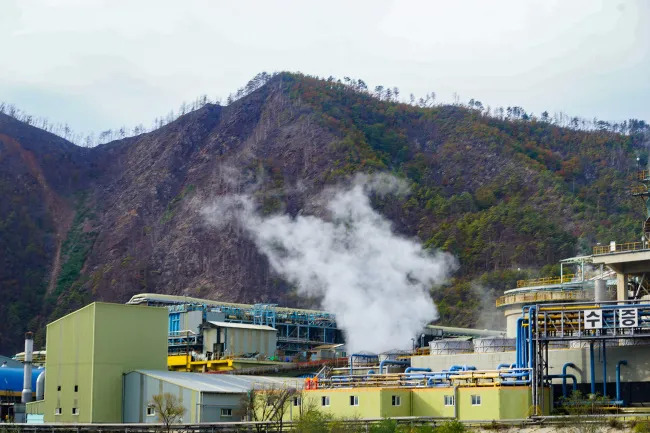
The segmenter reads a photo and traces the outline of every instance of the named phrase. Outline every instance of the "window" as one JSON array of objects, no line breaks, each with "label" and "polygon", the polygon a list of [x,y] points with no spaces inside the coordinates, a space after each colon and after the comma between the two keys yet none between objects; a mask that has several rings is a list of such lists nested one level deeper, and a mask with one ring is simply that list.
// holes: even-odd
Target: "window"
[{"label": "window", "polygon": [[74,391],[75,393],[78,392],[78,385],[75,385],[74,387]]},{"label": "window", "polygon": [[471,404],[476,406],[481,405],[481,396],[479,395],[472,395],[471,398]]},{"label": "window", "polygon": [[55,408],[55,415],[61,415],[62,411],[63,410],[59,407],[60,408]]},{"label": "window", "polygon": [[232,415],[232,409],[230,408],[221,408],[221,416],[224,417],[231,417]]},{"label": "window", "polygon": [[59,384],[57,387],[57,391],[61,391],[61,387]]},{"label": "window", "polygon": [[321,399],[321,405],[324,406],[330,406],[330,397],[328,396],[322,396]]},{"label": "window", "polygon": [[79,411],[78,408],[74,407],[76,408],[72,408],[72,415],[79,415]]},{"label": "window", "polygon": [[444,398],[444,405],[447,406],[454,406],[455,404],[455,399],[453,395],[445,395]]},{"label": "window", "polygon": [[393,395],[392,398],[392,403],[391,401],[392,406],[400,406],[401,404],[401,397],[399,396]]},{"label": "window", "polygon": [[358,396],[350,396],[350,405],[353,406],[359,406],[359,400]]},{"label": "window", "polygon": [[155,407],[150,405],[148,406],[147,407],[147,416],[154,416],[156,412],[155,411]]},{"label": "window", "polygon": [[301,404],[301,398],[299,397],[294,397],[293,402],[293,406],[300,406]]}]

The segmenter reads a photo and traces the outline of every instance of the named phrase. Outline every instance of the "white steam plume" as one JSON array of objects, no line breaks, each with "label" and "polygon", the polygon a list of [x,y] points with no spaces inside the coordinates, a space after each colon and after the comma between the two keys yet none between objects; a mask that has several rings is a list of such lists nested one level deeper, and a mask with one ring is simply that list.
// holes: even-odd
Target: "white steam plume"
[{"label": "white steam plume", "polygon": [[264,217],[259,215],[251,198],[247,196],[233,195],[221,197],[211,206],[203,210],[209,222],[218,225],[235,219],[248,231],[259,249],[267,256],[273,269],[296,285],[300,294],[322,298],[322,308],[335,314],[338,326],[344,330],[349,351],[367,351],[378,353],[395,348],[409,348],[412,338],[429,322],[438,318],[437,310],[429,294],[429,289],[434,285],[442,283],[457,266],[454,256],[440,252],[430,253],[424,250],[418,242],[393,234],[390,222],[372,208],[368,194],[400,193],[407,189],[404,184],[391,176],[358,176],[348,187],[328,190],[323,195],[323,203],[329,214],[327,220],[314,216],[299,215],[295,218],[285,215]]}]

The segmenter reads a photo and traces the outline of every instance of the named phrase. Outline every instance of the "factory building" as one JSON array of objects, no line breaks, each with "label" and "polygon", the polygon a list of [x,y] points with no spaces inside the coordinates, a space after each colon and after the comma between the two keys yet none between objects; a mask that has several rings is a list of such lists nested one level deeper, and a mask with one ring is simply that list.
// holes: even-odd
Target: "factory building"
[{"label": "factory building", "polygon": [[[204,325],[211,321],[266,326],[276,329],[276,349],[269,358],[288,359],[306,357],[307,352],[318,345],[344,343],[342,331],[338,327],[333,314],[322,311],[282,307],[271,304],[247,304],[231,303],[188,297],[145,293],[133,296],[126,304],[157,306],[166,307],[169,312],[168,336],[169,340],[169,355],[176,355],[192,351],[205,355],[209,351],[213,357],[215,353],[211,346],[203,344],[203,333]],[[232,347],[229,356],[240,356],[248,351]],[[270,355],[272,351],[266,351]]]},{"label": "factory building", "polygon": [[214,357],[219,358],[242,354],[259,355],[267,359],[273,357],[276,352],[277,336],[276,338],[277,330],[272,327],[264,325],[254,325],[250,324],[209,321],[203,325],[203,352],[210,358]]},{"label": "factory building", "polygon": [[27,412],[33,414],[42,414],[44,422],[81,423],[117,423],[122,421],[123,374],[136,369],[166,369],[167,342],[166,328],[168,317],[166,309],[95,302],[47,325],[46,344],[47,357],[45,368],[45,400],[28,404]]},{"label": "factory building", "polygon": [[520,419],[528,417],[532,405],[530,389],[526,386],[505,386],[409,387],[388,385],[377,387],[352,387],[305,390],[303,398],[307,405],[341,418],[352,419],[377,419],[389,417],[405,417],[410,416],[455,418],[462,421],[474,421]]},{"label": "factory building", "polygon": [[[138,370],[126,374],[124,380],[124,423],[146,423],[159,422],[154,409],[151,404],[154,394],[170,393],[178,397],[178,401],[184,408],[183,423],[242,421],[247,415],[242,408],[242,399],[252,389],[263,391],[300,388],[302,380],[290,378],[273,378],[257,376],[251,376],[162,371]],[[286,414],[291,419],[291,412]]]}]

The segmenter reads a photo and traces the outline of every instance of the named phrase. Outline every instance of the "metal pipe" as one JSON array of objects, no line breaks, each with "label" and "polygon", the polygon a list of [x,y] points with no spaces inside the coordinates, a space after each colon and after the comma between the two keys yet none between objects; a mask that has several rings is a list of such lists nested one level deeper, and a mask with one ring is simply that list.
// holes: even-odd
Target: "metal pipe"
[{"label": "metal pipe", "polygon": [[463,365],[452,365],[449,370],[450,371],[465,371],[476,370],[476,368],[475,366]]},{"label": "metal pipe", "polygon": [[557,374],[553,375],[546,375],[545,378],[548,379],[559,379],[559,378],[563,379],[563,386],[562,390],[563,392],[563,397],[566,398],[567,397],[566,386],[566,379],[568,378],[573,380],[573,392],[577,391],[577,378],[575,375],[571,374]]},{"label": "metal pipe", "polygon": [[606,342],[604,339],[601,344],[602,344],[602,353],[603,357],[602,361],[603,365],[603,397],[607,398],[607,369],[606,362],[607,364],[606,349]]},{"label": "metal pipe", "polygon": [[595,378],[595,371],[594,350],[594,340],[590,341],[590,374],[591,390],[591,394],[595,395],[596,393]]},{"label": "metal pipe", "polygon": [[511,365],[504,363],[500,363],[502,364],[498,364],[497,369],[498,370],[502,369],[503,368],[510,368],[511,366]]},{"label": "metal pipe", "polygon": [[37,401],[44,400],[44,395],[45,375],[45,371],[43,370],[39,375],[37,378],[36,385],[36,399]]},{"label": "metal pipe", "polygon": [[516,366],[519,367],[521,366],[521,356],[522,334],[524,317],[517,318],[516,327]]},{"label": "metal pipe", "polygon": [[410,361],[403,361],[395,360],[383,359],[385,360],[381,361],[379,366],[380,374],[383,374],[384,370],[384,365],[388,364],[391,365],[405,365],[410,366]]},{"label": "metal pipe", "polygon": [[[571,367],[572,368],[577,369],[577,368],[574,363],[568,362],[563,365],[562,371],[562,375],[564,376],[563,380],[562,385],[563,396],[566,397],[566,384],[567,368]],[[576,391],[577,390],[575,386],[574,387],[574,391]]]},{"label": "metal pipe", "polygon": [[616,400],[622,402],[621,397],[621,382],[620,369],[621,365],[626,365],[629,363],[625,360],[619,360],[616,367]]},{"label": "metal pipe", "polygon": [[373,355],[360,353],[354,353],[356,354],[351,354],[349,357],[349,363],[350,375],[354,374],[353,373],[353,358],[355,357],[368,358],[377,358],[377,355]]},{"label": "metal pipe", "polygon": [[25,335],[25,346],[24,369],[24,375],[23,388],[21,398],[21,403],[27,403],[32,401],[32,392],[31,388],[32,376],[33,345],[33,333],[28,331]]},{"label": "metal pipe", "polygon": [[431,368],[410,367],[409,367],[405,369],[404,373],[408,373],[416,371],[419,372],[430,372],[432,371]]}]

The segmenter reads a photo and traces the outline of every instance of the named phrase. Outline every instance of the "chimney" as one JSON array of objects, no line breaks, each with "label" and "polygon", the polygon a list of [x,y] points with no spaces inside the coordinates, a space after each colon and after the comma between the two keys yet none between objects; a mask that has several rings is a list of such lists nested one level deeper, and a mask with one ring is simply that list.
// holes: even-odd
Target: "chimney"
[{"label": "chimney", "polygon": [[21,403],[27,403],[32,401],[32,392],[31,388],[32,376],[33,343],[33,333],[28,331],[25,335],[25,341],[24,372],[24,376],[23,389],[22,394]]}]

